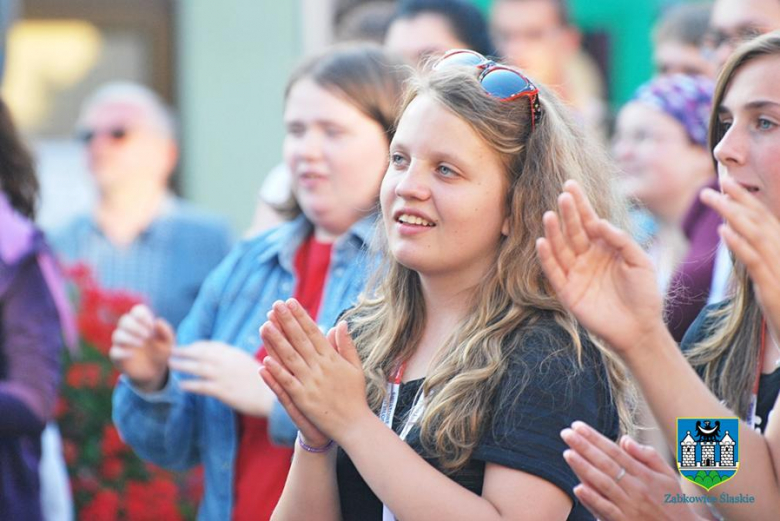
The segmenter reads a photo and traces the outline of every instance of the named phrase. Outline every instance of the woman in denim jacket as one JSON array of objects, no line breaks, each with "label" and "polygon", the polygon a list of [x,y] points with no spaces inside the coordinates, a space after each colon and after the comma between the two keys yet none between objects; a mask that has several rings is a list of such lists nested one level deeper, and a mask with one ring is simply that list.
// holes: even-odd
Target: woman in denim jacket
[{"label": "woman in denim jacket", "polygon": [[292,176],[295,201],[287,210],[295,216],[291,221],[238,245],[206,280],[193,307],[176,333],[145,306],[138,306],[120,320],[110,355],[122,374],[114,395],[114,420],[124,439],[144,458],[167,468],[184,469],[203,462],[205,470],[205,494],[198,519],[268,519],[279,497],[290,465],[291,449],[270,445],[269,439],[291,446],[297,430],[259,378],[257,357],[265,356],[257,330],[276,300],[294,296],[302,300],[323,329],[331,326],[343,310],[353,305],[363,287],[371,259],[365,251],[372,231],[380,180],[387,166],[388,148],[405,74],[400,62],[373,45],[338,46],[305,62],[293,74],[286,89],[284,159]]}]

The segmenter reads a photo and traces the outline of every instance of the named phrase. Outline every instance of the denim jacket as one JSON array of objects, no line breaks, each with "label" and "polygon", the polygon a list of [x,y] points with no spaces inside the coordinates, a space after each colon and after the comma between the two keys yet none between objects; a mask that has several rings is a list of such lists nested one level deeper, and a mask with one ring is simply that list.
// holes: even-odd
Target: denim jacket
[{"label": "denim jacket", "polygon": [[[166,468],[184,469],[203,462],[205,473],[205,493],[197,518],[201,520],[227,520],[231,518],[234,498],[234,473],[238,442],[237,417],[233,410],[218,400],[185,392],[177,384],[185,375],[172,372],[165,387],[157,393],[143,393],[135,389],[124,376],[120,378],[113,395],[113,419],[124,439],[142,457]],[[294,258],[299,247],[313,228],[303,215],[294,221],[284,224],[253,239],[240,243],[207,278],[190,312],[177,331],[179,346],[200,340],[222,341],[254,355],[261,344],[258,330],[275,300],[290,298],[295,287]],[[321,328],[326,329],[332,326],[342,311],[352,306],[365,284],[367,274],[373,263],[365,248],[375,223],[373,215],[358,222],[334,244],[318,320]],[[277,402],[269,419],[269,432],[274,442],[292,445],[297,429]]]}]

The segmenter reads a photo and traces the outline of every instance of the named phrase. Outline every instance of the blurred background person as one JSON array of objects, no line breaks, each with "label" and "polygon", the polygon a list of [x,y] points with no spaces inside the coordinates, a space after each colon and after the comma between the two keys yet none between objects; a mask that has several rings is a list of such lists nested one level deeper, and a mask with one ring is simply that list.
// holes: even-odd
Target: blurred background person
[{"label": "blurred background person", "polygon": [[[392,53],[400,55],[411,65],[422,66],[428,58],[438,56],[453,48],[461,48],[474,50],[484,55],[493,55],[495,51],[491,41],[486,20],[480,11],[467,0],[402,0],[397,3],[375,1],[354,5],[342,14],[339,20],[354,25],[348,26],[337,26],[336,35],[349,40],[374,41],[384,31],[384,47]],[[290,198],[291,182],[290,175],[284,165],[280,164],[269,172],[261,186],[252,224],[246,235],[252,236],[277,224],[284,219],[277,209]],[[392,8],[391,18],[386,19],[388,3]],[[350,20],[350,14],[354,14],[356,18]]]},{"label": "blurred background person", "polygon": [[66,263],[83,262],[92,268],[99,283],[106,288],[131,291],[145,299],[156,313],[177,326],[190,308],[205,277],[226,254],[230,246],[230,233],[225,223],[175,196],[167,188],[177,162],[178,152],[172,115],[155,93],[143,86],[125,81],[101,86],[83,105],[78,123],[78,137],[84,144],[89,166],[98,190],[98,201],[91,213],[79,217],[55,234],[52,241],[57,252]]},{"label": "blurred background person", "polygon": [[208,279],[174,340],[172,328],[141,305],[120,320],[110,355],[122,374],[114,394],[114,421],[125,439],[142,457],[168,468],[185,468],[202,462],[205,470],[205,491],[199,519],[268,520],[284,487],[297,429],[257,374],[265,353],[258,332],[274,302],[295,296],[324,330],[332,326],[339,315],[356,302],[372,262],[367,250],[375,225],[379,186],[385,171],[403,86],[410,68],[375,44],[343,44],[309,58],[292,73],[285,95],[285,135],[283,154],[288,171],[292,173],[294,199],[289,200],[288,222],[240,243]]},{"label": "blurred background person", "polygon": [[714,78],[716,71],[714,62],[704,49],[705,38],[708,33],[712,5],[709,1],[700,3],[682,4],[674,6],[667,11],[656,25],[653,31],[653,60],[657,74],[677,74],[701,75]]},{"label": "blurred background person", "polygon": [[713,5],[709,31],[706,38],[706,44],[713,57],[716,68],[720,69],[739,44],[760,35],[780,28],[780,3],[776,0],[715,0]]},{"label": "blurred background person", "polygon": [[707,301],[711,285],[715,250],[719,241],[717,228],[721,221],[717,213],[700,204],[697,194],[706,186],[716,186],[717,182],[711,157],[707,149],[707,131],[714,85],[711,79],[701,76],[672,75],[655,78],[639,88],[631,101],[622,108],[618,115],[613,151],[623,176],[624,193],[649,211],[656,223],[656,230],[647,247],[656,267],[658,287],[667,297],[667,323],[678,343]]},{"label": "blurred background person", "polygon": [[337,11],[334,24],[335,41],[339,42],[348,41],[358,41],[373,42],[381,45],[385,39],[388,28],[395,14],[397,4],[392,0],[372,0],[351,6],[341,12]]},{"label": "blurred background person", "polygon": [[39,465],[41,457],[41,435],[48,420],[52,418],[60,379],[60,358],[63,340],[75,345],[75,331],[61,280],[52,255],[41,233],[33,224],[38,188],[31,157],[20,141],[6,105],[0,99],[0,417],[0,519],[21,519],[34,521],[43,519]]},{"label": "blurred background person", "polygon": [[606,137],[607,106],[605,100],[605,88],[601,74],[595,62],[581,47],[581,33],[570,22],[566,0],[496,0],[492,7],[490,21],[491,30],[499,53],[506,61],[524,70],[536,80],[551,87],[573,110],[577,119],[588,130],[597,132],[602,137]]},{"label": "blurred background person", "polygon": [[386,48],[401,55],[412,65],[419,66],[429,58],[434,58],[443,54],[448,50],[460,48],[473,50],[487,56],[493,56],[495,52],[488,30],[487,23],[481,12],[468,0],[400,0],[394,17],[388,29],[385,41]]}]

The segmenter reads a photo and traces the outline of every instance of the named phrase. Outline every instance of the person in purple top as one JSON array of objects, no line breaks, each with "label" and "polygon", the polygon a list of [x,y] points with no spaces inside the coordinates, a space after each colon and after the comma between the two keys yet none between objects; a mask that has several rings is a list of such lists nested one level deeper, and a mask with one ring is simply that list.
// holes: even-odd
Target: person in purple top
[{"label": "person in purple top", "polygon": [[717,228],[722,220],[715,211],[699,202],[698,194],[705,186],[714,187],[717,182],[712,158],[707,148],[707,124],[711,109],[714,82],[706,77],[678,74],[654,78],[640,87],[630,102],[623,107],[618,116],[613,152],[623,174],[622,185],[624,192],[649,212],[656,224],[655,234],[646,246],[655,266],[659,290],[666,296],[666,323],[678,343],[707,301],[712,281],[715,253],[719,240]]},{"label": "person in purple top", "polygon": [[0,99],[0,419],[0,519],[21,519],[35,521],[42,518],[38,467],[41,450],[41,434],[54,409],[60,377],[60,353],[65,341],[74,341],[75,333],[68,313],[67,302],[53,258],[40,231],[31,223],[38,187],[30,157],[21,144],[6,105]]}]

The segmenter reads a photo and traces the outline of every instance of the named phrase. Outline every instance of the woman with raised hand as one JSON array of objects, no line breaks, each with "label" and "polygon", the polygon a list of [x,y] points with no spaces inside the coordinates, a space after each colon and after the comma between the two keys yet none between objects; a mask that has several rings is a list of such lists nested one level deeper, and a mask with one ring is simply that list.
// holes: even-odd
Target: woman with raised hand
[{"label": "woman with raised hand", "polygon": [[406,74],[401,61],[374,45],[348,45],[333,48],[300,64],[287,84],[284,115],[286,130],[283,155],[290,172],[296,200],[291,221],[240,244],[207,279],[189,315],[179,328],[176,342],[169,326],[140,306],[121,319],[110,355],[123,374],[114,393],[114,419],[125,440],[142,456],[164,467],[185,468],[202,462],[205,469],[205,492],[198,518],[219,520],[268,519],[281,493],[293,453],[289,448],[273,446],[269,439],[292,446],[297,431],[258,376],[259,358],[265,355],[257,331],[275,300],[295,296],[322,327],[329,327],[343,310],[353,305],[364,284],[370,260],[365,252],[376,216],[376,202]]},{"label": "woman with raised hand", "polygon": [[[700,197],[726,219],[719,232],[734,256],[737,285],[733,298],[704,309],[684,338],[682,353],[662,324],[661,305],[650,260],[630,238],[592,208],[580,186],[570,182],[559,200],[560,218],[550,211],[545,216],[545,237],[538,241],[541,262],[562,303],[593,333],[599,336],[623,359],[635,377],[669,443],[676,448],[676,421],[678,417],[739,417],[740,471],[707,494],[750,494],[755,500],[749,505],[719,502],[713,506],[728,519],[775,519],[780,505],[780,415],[769,415],[776,402],[780,385],[780,263],[780,164],[777,160],[780,132],[780,33],[769,34],[744,45],[731,57],[721,73],[714,97],[714,112],[710,126],[710,141],[721,181],[721,192],[705,190]],[[641,502],[649,506],[638,511],[651,512],[651,504],[663,501],[655,480],[639,480],[631,473],[637,454],[589,436],[582,426],[562,433],[574,451],[566,456],[583,481],[577,495],[594,513],[606,519],[638,519],[625,513]]]},{"label": "woman with raised hand", "polygon": [[429,73],[410,86],[390,151],[390,163],[381,188],[383,264],[365,295],[326,338],[295,300],[277,303],[260,333],[270,352],[261,373],[300,428],[292,469],[273,519],[310,519],[313,511],[321,520],[420,519],[591,519],[570,491],[577,480],[563,460],[559,430],[581,415],[614,440],[630,415],[628,382],[619,365],[564,311],[543,274],[534,249],[535,236],[542,232],[541,211],[555,200],[565,179],[574,177],[589,187],[601,211],[616,218],[622,211],[609,189],[612,170],[594,145],[580,133],[559,101],[547,89],[538,90],[520,71],[499,65],[472,51],[455,50],[446,54]]},{"label": "woman with raised hand", "polygon": [[627,196],[633,199],[652,216],[655,229],[645,246],[655,266],[659,288],[666,296],[666,322],[675,339],[680,341],[688,328],[707,302],[712,284],[716,250],[719,242],[717,227],[722,221],[719,215],[699,201],[698,195],[705,186],[716,187],[715,173],[707,145],[707,126],[710,115],[714,81],[708,78],[680,75],[655,77],[638,88],[632,99],[620,111],[617,118],[613,154],[621,171],[621,185]]}]

